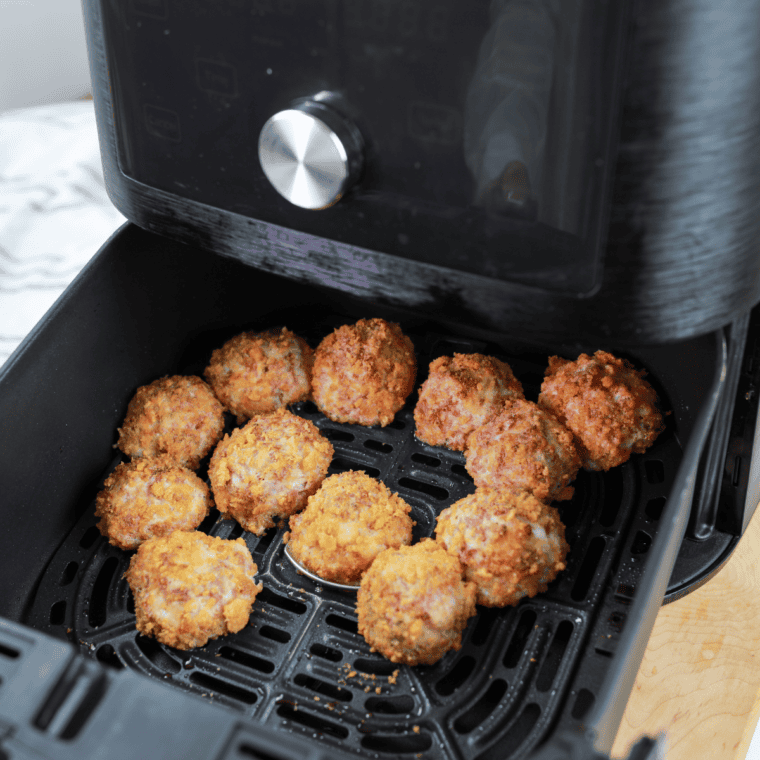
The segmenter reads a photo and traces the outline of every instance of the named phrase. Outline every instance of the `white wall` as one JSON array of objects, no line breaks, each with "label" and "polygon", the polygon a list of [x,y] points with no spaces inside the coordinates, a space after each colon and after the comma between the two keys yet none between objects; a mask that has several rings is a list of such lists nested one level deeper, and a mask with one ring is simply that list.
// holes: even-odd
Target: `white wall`
[{"label": "white wall", "polygon": [[90,92],[90,82],[84,35],[81,0],[0,0],[0,111],[27,106],[51,103],[78,98]]}]

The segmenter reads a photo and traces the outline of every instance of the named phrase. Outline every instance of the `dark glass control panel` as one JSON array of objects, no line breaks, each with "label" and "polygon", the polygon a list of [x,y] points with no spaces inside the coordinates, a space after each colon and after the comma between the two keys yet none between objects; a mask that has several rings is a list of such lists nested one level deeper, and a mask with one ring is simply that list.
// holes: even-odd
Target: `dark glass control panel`
[{"label": "dark glass control panel", "polygon": [[[193,201],[314,235],[446,267],[561,292],[585,294],[599,282],[617,114],[617,76],[622,24],[620,4],[595,0],[298,0],[104,0],[102,9],[121,170],[135,180]],[[288,203],[271,185],[259,164],[258,135],[271,115],[314,99],[326,104],[360,132],[364,149],[361,176],[336,205],[315,212]]]}]

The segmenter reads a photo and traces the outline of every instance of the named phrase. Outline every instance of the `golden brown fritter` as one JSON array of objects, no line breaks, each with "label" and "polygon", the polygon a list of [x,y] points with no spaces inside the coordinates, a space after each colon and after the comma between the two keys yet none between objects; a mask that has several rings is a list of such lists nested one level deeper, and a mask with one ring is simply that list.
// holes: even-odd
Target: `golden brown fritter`
[{"label": "golden brown fritter", "polygon": [[325,338],[316,349],[312,380],[312,391],[314,400],[321,411],[332,420],[347,423],[356,423],[367,426],[378,425],[385,426],[390,423],[413,389],[416,375],[416,361],[412,342],[401,330],[398,324],[376,319],[360,320],[355,324],[341,326]]},{"label": "golden brown fritter", "polygon": [[125,419],[119,431],[118,448],[131,457],[168,455],[173,461],[195,470],[203,458],[214,446],[221,437],[224,425],[223,407],[203,380],[195,376],[167,376],[139,388],[129,403]]},{"label": "golden brown fritter", "polygon": [[142,544],[132,558],[125,576],[134,596],[138,631],[153,637],[162,643],[182,650],[203,646],[211,639],[241,630],[247,625],[253,603],[263,584],[253,583],[257,568],[243,539],[227,540],[208,536],[199,532],[177,531],[167,536],[149,539]]},{"label": "golden brown fritter", "polygon": [[309,498],[305,511],[290,518],[289,550],[292,556],[306,568],[326,580],[353,585],[381,551],[411,543],[413,522],[409,516],[412,507],[382,483],[361,472],[350,471],[327,477],[317,492]]},{"label": "golden brown fritter", "polygon": [[414,411],[417,438],[429,444],[460,451],[465,449],[467,435],[485,423],[500,410],[507,399],[524,398],[522,386],[514,376],[509,365],[493,357],[480,354],[463,354],[455,353],[453,357],[439,357],[430,364],[428,377],[420,388],[418,401]]},{"label": "golden brown fritter", "polygon": [[565,500],[572,498],[573,489],[569,484],[575,477],[581,465],[572,434],[547,410],[532,402],[518,399],[504,402],[503,411],[469,435],[465,452],[466,468],[475,481],[476,486],[494,488],[514,492],[527,491],[542,501]]},{"label": "golden brown fritter", "polygon": [[478,488],[475,493],[458,501],[439,515],[436,530],[436,541],[465,566],[465,578],[477,585],[477,603],[491,607],[514,605],[523,597],[531,597],[546,590],[548,585],[565,566],[565,559],[569,548],[564,537],[564,527],[555,508],[546,505],[527,493],[513,494],[492,489]]},{"label": "golden brown fritter", "polygon": [[379,554],[362,578],[357,601],[358,629],[373,651],[378,651],[393,662],[414,665],[436,663],[448,650],[459,650],[463,632],[469,618],[475,614],[476,585],[463,580],[461,562],[430,539],[423,539],[419,544],[386,550]]},{"label": "golden brown fritter", "polygon": [[598,351],[592,356],[583,353],[573,362],[555,356],[550,357],[539,397],[539,404],[552,412],[576,436],[584,468],[588,470],[607,470],[628,460],[632,453],[643,453],[664,429],[663,418],[657,406],[656,392],[644,378],[645,372],[634,368],[630,363],[607,352]]},{"label": "golden brown fritter", "polygon": [[231,435],[226,435],[214,451],[209,466],[209,477],[217,507],[224,516],[233,517],[247,530],[260,535],[268,528],[274,526],[274,519],[287,517],[304,508],[308,499],[319,487],[325,477],[333,455],[333,447],[312,422],[301,418],[283,408],[272,413],[255,416],[244,427],[235,429]]},{"label": "golden brown fritter", "polygon": [[119,464],[105,482],[103,490],[97,495],[95,516],[101,518],[98,527],[111,544],[125,550],[135,549],[146,539],[169,534],[177,530],[194,530],[204,520],[213,504],[208,487],[194,472],[173,462],[167,457],[141,457],[127,464]]},{"label": "golden brown fritter", "polygon": [[227,341],[220,349],[214,350],[209,364],[204,374],[217,397],[241,422],[258,414],[271,412],[295,402],[308,399],[310,395],[313,351],[303,339],[286,329],[258,333],[244,332]]}]

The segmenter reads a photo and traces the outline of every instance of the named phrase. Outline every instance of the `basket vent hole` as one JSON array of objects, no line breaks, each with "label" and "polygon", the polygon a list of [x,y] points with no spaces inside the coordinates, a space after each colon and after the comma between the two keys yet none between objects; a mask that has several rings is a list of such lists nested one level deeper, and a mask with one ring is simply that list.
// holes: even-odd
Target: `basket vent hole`
[{"label": "basket vent hole", "polygon": [[562,662],[565,652],[573,631],[573,624],[568,621],[562,621],[557,627],[555,634],[552,640],[536,680],[536,687],[539,692],[544,692],[548,691],[552,684]]},{"label": "basket vent hole", "polygon": [[291,638],[291,634],[286,631],[281,630],[268,625],[263,625],[259,631],[262,636],[271,640],[281,643],[287,643]]},{"label": "basket vent hole", "polygon": [[257,553],[264,554],[272,543],[277,533],[277,528],[271,528],[259,539],[254,550]]},{"label": "basket vent hole", "polygon": [[362,471],[371,477],[376,478],[380,475],[380,470],[371,466],[355,462],[341,457],[333,458],[330,468],[331,473],[338,473],[352,471]]},{"label": "basket vent hole", "polygon": [[273,606],[286,611],[301,615],[307,611],[307,605],[303,602],[276,594],[265,586],[257,596],[256,601],[264,604]]},{"label": "basket vent hole", "polygon": [[85,532],[81,538],[79,542],[80,546],[85,549],[89,549],[95,542],[97,538],[101,535],[100,532],[96,526],[90,526]]},{"label": "basket vent hole", "polygon": [[615,611],[608,617],[608,624],[612,630],[618,633],[621,632],[626,618],[625,614],[619,611]]},{"label": "basket vent hole", "polygon": [[350,702],[353,696],[351,691],[302,673],[295,675],[294,682],[296,685],[310,690],[334,700],[345,702]]},{"label": "basket vent hole", "polygon": [[387,427],[398,430],[402,430],[406,429],[406,423],[399,419],[394,419]]},{"label": "basket vent hole", "polygon": [[128,613],[135,615],[135,602],[133,594],[130,587],[128,589],[127,600],[126,604]]},{"label": "basket vent hole", "polygon": [[653,520],[659,520],[666,503],[666,497],[657,497],[649,500],[646,505],[645,512],[648,517]]},{"label": "basket vent hole", "polygon": [[439,467],[441,463],[440,459],[427,455],[419,453],[415,453],[411,455],[412,461],[430,467]]},{"label": "basket vent hole", "polygon": [[604,484],[604,490],[601,511],[599,515],[599,523],[604,527],[610,527],[615,523],[624,495],[624,487],[623,476],[619,470],[611,470],[605,473]]},{"label": "basket vent hole", "polygon": [[20,655],[20,651],[0,642],[0,656],[10,659],[17,659]]},{"label": "basket vent hole", "polygon": [[319,716],[306,712],[294,705],[283,703],[277,708],[277,715],[282,718],[291,721],[314,731],[339,739],[347,739],[349,732],[345,727],[338,725],[326,720]]},{"label": "basket vent hole", "polygon": [[215,525],[219,515],[218,511],[212,508],[209,513],[203,520],[198,527],[197,531],[208,534],[212,527]]},{"label": "basket vent hole", "polygon": [[77,562],[71,560],[66,566],[61,576],[59,584],[62,587],[68,585],[73,581],[76,576],[79,567]]},{"label": "basket vent hole", "polygon": [[478,701],[468,710],[455,721],[454,726],[455,730],[461,734],[465,734],[469,733],[482,723],[493,711],[497,707],[507,690],[508,686],[507,682],[502,679],[497,679],[490,684],[488,689]]},{"label": "basket vent hole", "polygon": [[321,432],[324,437],[331,441],[348,442],[353,442],[355,438],[353,434],[345,431],[329,428],[324,428]]},{"label": "basket vent hole", "polygon": [[91,628],[97,628],[103,625],[106,621],[108,596],[111,582],[118,566],[118,559],[115,557],[109,557],[103,564],[97,576],[93,586],[89,604],[88,620]]},{"label": "basket vent hole", "polygon": [[649,534],[644,531],[639,530],[636,534],[630,550],[632,554],[637,555],[645,554],[651,546],[652,538]]},{"label": "basket vent hole", "polygon": [[576,697],[571,713],[573,719],[580,720],[586,716],[593,705],[595,701],[595,697],[593,693],[587,689],[581,688]]},{"label": "basket vent hole", "polygon": [[365,735],[361,741],[361,746],[369,751],[399,755],[404,754],[419,754],[431,748],[433,739],[426,733],[419,734],[397,735],[379,735],[375,734]]},{"label": "basket vent hole", "polygon": [[252,670],[267,674],[272,673],[275,669],[275,665],[269,661],[252,654],[227,646],[222,646],[219,651],[219,655],[225,660],[236,663]]},{"label": "basket vent hole", "polygon": [[230,530],[228,536],[228,540],[235,540],[242,536],[244,529],[239,523],[235,523]]},{"label": "basket vent hole", "polygon": [[665,476],[664,463],[660,460],[647,460],[645,463],[645,472],[646,480],[651,484],[660,484],[664,482]]},{"label": "basket vent hole", "polygon": [[470,481],[470,482],[474,482],[472,477],[466,469],[464,465],[458,464],[453,464],[451,467],[451,472],[456,475]]},{"label": "basket vent hole", "polygon": [[170,673],[175,674],[181,671],[181,665],[165,651],[161,644],[152,638],[138,634],[135,639],[136,644],[140,650],[153,665],[164,673]]},{"label": "basket vent hole", "polygon": [[276,756],[263,752],[259,749],[247,744],[242,744],[237,746],[237,756],[241,758],[246,758],[250,760],[282,760],[282,756]]},{"label": "basket vent hole", "polygon": [[596,536],[590,542],[584,558],[577,575],[571,593],[571,598],[575,601],[581,601],[585,599],[596,574],[597,568],[602,557],[606,544],[605,538],[601,536]]},{"label": "basket vent hole", "polygon": [[407,695],[403,695],[396,697],[371,697],[366,700],[365,705],[366,711],[374,714],[393,715],[406,714],[411,713],[415,705],[413,698]]},{"label": "basket vent hole", "polygon": [[517,666],[525,649],[529,637],[534,628],[537,619],[537,615],[535,611],[529,609],[523,612],[516,627],[508,648],[505,654],[503,663],[506,668],[513,668]]},{"label": "basket vent hole", "polygon": [[310,647],[310,652],[316,656],[332,662],[341,662],[343,655],[340,651],[320,643],[315,643]]},{"label": "basket vent hole", "polygon": [[478,616],[476,625],[471,638],[471,643],[476,646],[480,646],[486,642],[494,626],[500,618],[501,609],[491,608],[482,608]]},{"label": "basket vent hole", "polygon": [[246,689],[206,674],[198,672],[194,672],[190,677],[190,681],[196,685],[243,703],[249,705],[254,704],[258,698],[256,694]]},{"label": "basket vent hole", "polygon": [[363,444],[365,448],[385,454],[389,453],[393,451],[393,446],[389,444],[371,439],[367,439]]},{"label": "basket vent hole", "polygon": [[60,625],[65,621],[66,602],[64,599],[53,604],[50,611],[49,620],[50,625]]},{"label": "basket vent hole", "polygon": [[400,667],[386,659],[379,660],[374,660],[363,658],[359,658],[354,661],[353,666],[359,673],[380,676],[389,676]]},{"label": "basket vent hole", "polygon": [[306,401],[301,403],[300,412],[306,414],[313,415],[319,413],[319,409],[313,401]]},{"label": "basket vent hole", "polygon": [[455,691],[463,684],[472,673],[476,663],[475,658],[468,656],[462,656],[456,663],[452,669],[435,684],[436,691],[443,696],[451,695]]},{"label": "basket vent hole", "polygon": [[405,477],[398,480],[400,486],[428,495],[440,501],[445,500],[449,498],[449,492],[444,488],[428,483],[423,482],[412,478]]},{"label": "basket vent hole", "polygon": [[538,721],[541,714],[541,709],[536,703],[529,703],[515,720],[505,734],[501,735],[499,741],[485,752],[478,756],[476,760],[502,760],[505,746],[515,750],[528,738]]},{"label": "basket vent hole", "polygon": [[104,644],[98,648],[96,656],[99,661],[104,664],[115,669],[123,670],[125,666],[124,664],[117,654],[112,645],[108,644]]},{"label": "basket vent hole", "polygon": [[326,617],[325,622],[330,626],[358,636],[358,622],[335,614],[331,614]]}]

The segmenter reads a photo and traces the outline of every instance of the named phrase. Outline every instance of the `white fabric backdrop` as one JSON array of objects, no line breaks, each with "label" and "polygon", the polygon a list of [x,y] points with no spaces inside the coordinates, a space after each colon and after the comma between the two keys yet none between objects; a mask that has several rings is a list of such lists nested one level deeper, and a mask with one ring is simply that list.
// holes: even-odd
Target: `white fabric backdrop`
[{"label": "white fabric backdrop", "polygon": [[0,365],[4,362],[16,347],[113,231],[126,220],[112,204],[105,191],[92,101],[81,101],[10,111],[0,113]]}]

